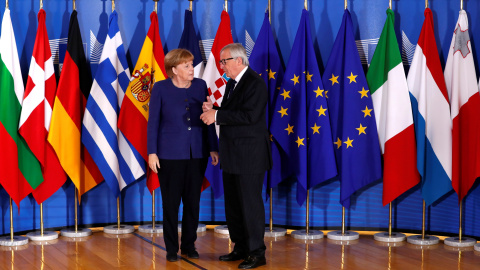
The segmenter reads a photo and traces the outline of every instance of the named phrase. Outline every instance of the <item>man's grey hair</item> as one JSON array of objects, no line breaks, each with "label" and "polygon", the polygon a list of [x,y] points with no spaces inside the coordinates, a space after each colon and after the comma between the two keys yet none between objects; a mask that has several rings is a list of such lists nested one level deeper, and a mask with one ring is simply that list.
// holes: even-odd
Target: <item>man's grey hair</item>
[{"label": "man's grey hair", "polygon": [[249,61],[247,56],[246,49],[239,43],[231,43],[233,44],[229,44],[222,48],[220,52],[221,54],[224,50],[228,49],[231,55],[231,57],[235,59],[239,57],[242,59],[242,63],[246,66],[249,66]]}]

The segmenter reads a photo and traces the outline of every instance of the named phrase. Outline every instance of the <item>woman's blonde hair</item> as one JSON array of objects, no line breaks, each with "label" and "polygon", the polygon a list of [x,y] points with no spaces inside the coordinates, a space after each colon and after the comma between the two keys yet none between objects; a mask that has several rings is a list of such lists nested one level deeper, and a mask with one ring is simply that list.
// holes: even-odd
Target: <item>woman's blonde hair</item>
[{"label": "woman's blonde hair", "polygon": [[168,52],[164,59],[164,64],[166,72],[168,77],[172,78],[174,77],[173,68],[174,67],[180,64],[187,62],[192,61],[194,58],[193,54],[189,51],[185,49],[175,49],[169,52]]}]

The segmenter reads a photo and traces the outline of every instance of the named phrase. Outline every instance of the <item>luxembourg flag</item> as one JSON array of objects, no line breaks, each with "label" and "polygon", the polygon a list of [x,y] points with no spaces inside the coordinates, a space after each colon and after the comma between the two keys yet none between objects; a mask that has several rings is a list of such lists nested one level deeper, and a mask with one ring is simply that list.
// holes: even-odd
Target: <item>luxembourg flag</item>
[{"label": "luxembourg flag", "polygon": [[451,118],[453,122],[452,147],[452,184],[454,189],[457,193],[460,201],[465,197],[475,181],[476,178],[480,176],[480,122],[478,118],[480,114],[480,96],[476,79],[476,74],[472,52],[468,28],[468,18],[465,11],[461,9],[451,43],[444,73],[447,90],[451,106]]},{"label": "luxembourg flag", "polygon": [[407,80],[411,98],[417,146],[417,167],[421,177],[421,185],[422,195],[427,206],[433,203],[452,189],[452,122],[450,116],[450,106],[446,87],[435,39],[432,12],[429,8],[425,8],[425,18]]}]

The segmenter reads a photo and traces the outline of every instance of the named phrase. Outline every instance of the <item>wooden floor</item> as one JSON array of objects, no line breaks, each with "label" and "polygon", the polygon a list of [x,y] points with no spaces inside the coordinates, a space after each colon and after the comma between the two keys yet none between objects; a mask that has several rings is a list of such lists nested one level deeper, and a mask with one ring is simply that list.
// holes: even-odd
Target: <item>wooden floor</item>
[{"label": "wooden floor", "polygon": [[[199,234],[196,246],[200,254],[200,259],[191,259],[183,258],[177,262],[167,262],[165,258],[166,253],[162,235],[154,236],[138,232],[129,235],[113,236],[94,229],[93,235],[76,241],[68,238],[61,237],[57,240],[41,243],[30,242],[26,245],[13,249],[6,247],[0,247],[0,269],[237,269],[239,262],[221,262],[217,260],[219,256],[231,251],[233,247],[227,237],[215,233],[210,229],[205,233]],[[359,239],[345,245],[325,238],[308,242],[296,240],[288,235],[278,239],[266,238],[267,252],[266,251],[267,265],[257,269],[405,269],[409,270],[418,269],[480,269],[480,252],[475,251],[471,248],[460,250],[441,244],[424,247],[412,245],[405,242],[390,247],[373,240],[372,235],[362,235]]]}]

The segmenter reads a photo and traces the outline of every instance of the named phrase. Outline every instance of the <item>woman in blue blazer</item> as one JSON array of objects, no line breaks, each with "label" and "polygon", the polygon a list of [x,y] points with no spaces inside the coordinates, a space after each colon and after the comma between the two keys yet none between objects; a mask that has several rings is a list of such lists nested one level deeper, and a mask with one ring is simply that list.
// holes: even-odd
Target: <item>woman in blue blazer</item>
[{"label": "woman in blue blazer", "polygon": [[176,49],[169,52],[165,57],[164,62],[166,71],[169,78],[155,83],[151,94],[147,135],[147,145],[149,157],[149,166],[159,177],[162,196],[164,223],[163,221],[164,235],[168,261],[178,261],[177,254],[179,249],[178,232],[178,214],[180,201],[183,200],[183,211],[181,245],[181,252],[191,258],[200,258],[195,248],[196,232],[198,225],[200,196],[202,183],[207,164],[208,156],[211,156],[213,165],[218,165],[218,146],[214,125],[207,126],[199,119],[202,112],[202,105],[208,93],[206,84],[203,80],[194,78],[193,55],[186,49]]}]

